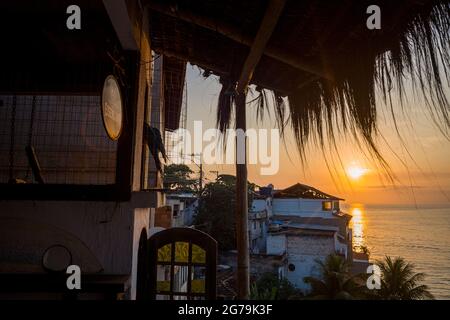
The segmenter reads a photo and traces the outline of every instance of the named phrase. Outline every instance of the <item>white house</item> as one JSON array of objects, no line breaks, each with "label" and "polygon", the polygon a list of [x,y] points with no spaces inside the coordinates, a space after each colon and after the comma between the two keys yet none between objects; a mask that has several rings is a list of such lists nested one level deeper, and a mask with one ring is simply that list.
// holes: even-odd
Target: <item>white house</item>
[{"label": "white house", "polygon": [[166,195],[166,204],[170,206],[172,210],[172,217],[173,227],[192,226],[194,218],[198,204],[198,200],[196,195],[192,193],[171,193]]},{"label": "white house", "polygon": [[[329,254],[338,254],[350,261],[352,260],[352,235],[351,230],[348,226],[351,216],[340,211],[340,203],[343,199],[328,194],[309,186],[301,184],[297,184],[283,190],[273,191],[273,186],[264,187],[258,197],[254,200],[249,214],[250,246],[251,253],[258,253],[268,255],[286,255],[284,275],[292,283],[299,288],[306,291],[310,288],[304,283],[303,278],[307,276],[319,276],[316,260],[324,260]],[[253,228],[253,224],[262,219],[257,219],[258,215],[266,213],[264,222],[266,229]]]}]

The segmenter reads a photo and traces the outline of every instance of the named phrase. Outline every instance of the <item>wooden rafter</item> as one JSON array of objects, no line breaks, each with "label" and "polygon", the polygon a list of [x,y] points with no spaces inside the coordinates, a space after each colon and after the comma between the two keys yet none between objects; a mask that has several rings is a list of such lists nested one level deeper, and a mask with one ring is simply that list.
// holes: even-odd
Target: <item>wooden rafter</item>
[{"label": "wooden rafter", "polygon": [[253,72],[264,52],[267,44],[273,32],[285,5],[285,0],[271,0],[269,3],[259,29],[251,47],[249,54],[246,59],[239,78],[236,89],[237,93],[239,94],[244,92],[251,80]]},{"label": "wooden rafter", "polygon": [[[169,5],[162,4],[156,1],[148,1],[147,5],[149,9],[181,20],[218,33],[234,41],[247,46],[252,46],[254,42],[253,38],[243,34],[239,28],[219,22],[213,19],[204,16],[200,16],[186,9],[178,7],[173,7]],[[316,65],[309,61],[306,61],[297,55],[276,48],[269,45],[265,47],[263,54],[271,58],[284,63],[302,71],[331,80],[331,76],[326,73],[320,65]]]}]

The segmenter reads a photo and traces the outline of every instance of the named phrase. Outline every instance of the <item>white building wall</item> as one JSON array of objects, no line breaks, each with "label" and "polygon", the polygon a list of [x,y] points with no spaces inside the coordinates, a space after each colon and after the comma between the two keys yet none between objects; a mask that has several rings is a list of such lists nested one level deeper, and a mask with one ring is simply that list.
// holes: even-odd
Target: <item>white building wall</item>
[{"label": "white building wall", "polygon": [[267,206],[267,202],[266,199],[255,199],[254,201],[253,199],[251,210],[249,210],[254,212],[258,211],[262,211],[266,210]]},{"label": "white building wall", "polygon": [[[39,265],[37,261],[45,249],[53,245],[60,244],[65,245],[72,254],[77,254],[82,243],[93,256],[88,255],[81,257],[80,263],[75,261],[81,268],[81,272],[100,272],[106,274],[113,274],[130,275],[125,296],[128,299],[136,299],[138,254],[139,242],[142,230],[149,234],[150,220],[150,208],[133,208],[131,203],[67,201],[0,201],[0,228],[7,223],[20,231],[30,224],[36,227],[31,232],[25,235],[19,234],[13,239],[8,239],[15,242],[6,244],[6,248],[0,244],[1,254],[5,254],[5,248],[11,252],[22,252],[23,258],[28,259],[31,264],[36,263],[36,269]],[[98,270],[88,270],[94,267],[98,263]],[[53,231],[57,232],[50,234],[44,232]]]},{"label": "white building wall", "polygon": [[[181,227],[185,225],[184,212],[185,207],[185,203],[179,199],[170,198],[166,198],[166,205],[167,205],[171,207],[172,217],[172,227]],[[176,216],[175,215],[174,206],[178,204],[178,212]]]},{"label": "white building wall", "polygon": [[194,224],[194,220],[198,205],[198,200],[195,200],[194,202],[185,208],[183,212],[184,218],[184,223],[186,226],[190,226]]},{"label": "white building wall", "polygon": [[[132,263],[134,217],[134,209],[130,208],[129,203],[100,202],[66,201],[5,201],[0,203],[1,210],[0,219],[23,219],[27,221],[35,221],[41,224],[48,224],[76,236],[93,252],[101,264],[104,273],[115,274],[130,274]],[[141,230],[138,231],[138,239]]]},{"label": "white building wall", "polygon": [[314,217],[329,218],[333,217],[332,211],[322,211],[322,202],[327,200],[309,199],[279,199],[275,198],[273,201],[273,206],[272,210],[274,215],[289,215],[301,217]]},{"label": "white building wall", "polygon": [[297,287],[305,291],[310,290],[309,285],[304,283],[303,278],[309,276],[314,276],[316,277],[320,275],[316,262],[317,259],[323,261],[330,254],[334,253],[335,246],[333,237],[303,236],[288,236],[286,241],[287,249],[287,265],[292,264],[296,267],[294,271],[290,271],[288,267],[286,274],[286,278]]},{"label": "white building wall", "polygon": [[286,237],[284,234],[276,235],[269,234],[267,237],[267,254],[270,255],[280,255],[285,253],[287,248],[286,245]]}]

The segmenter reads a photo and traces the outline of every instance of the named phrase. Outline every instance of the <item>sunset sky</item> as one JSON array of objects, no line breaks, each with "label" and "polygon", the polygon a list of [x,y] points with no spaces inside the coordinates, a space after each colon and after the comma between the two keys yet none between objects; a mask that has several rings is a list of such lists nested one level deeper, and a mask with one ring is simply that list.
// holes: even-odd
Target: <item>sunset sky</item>
[{"label": "sunset sky", "polygon": [[[387,107],[379,105],[379,128],[384,136],[378,138],[380,150],[389,164],[396,179],[394,184],[388,181],[383,171],[377,167],[377,163],[365,157],[363,152],[351,141],[344,139],[338,141],[340,161],[336,155],[328,153],[325,157],[321,150],[312,146],[308,148],[305,165],[301,163],[298,152],[290,131],[286,135],[286,147],[280,146],[280,169],[277,175],[269,176],[261,176],[257,165],[249,165],[249,180],[259,185],[274,184],[277,190],[299,182],[311,185],[323,191],[345,198],[349,204],[353,203],[419,206],[450,206],[450,143],[431,120],[424,104],[419,101],[410,101],[403,107],[409,111],[407,116],[402,115],[400,104],[395,105],[397,122],[404,145],[396,132]],[[221,88],[216,77],[203,78],[198,68],[188,66],[187,76],[188,90],[188,103],[187,130],[193,130],[193,121],[202,120],[204,128],[215,127],[217,98]],[[255,106],[249,106],[247,117],[247,128],[275,128],[274,119],[266,115],[262,123],[257,123]],[[205,166],[206,182],[214,180],[215,175],[209,171],[217,170],[223,173],[234,174],[234,166],[222,165],[218,166]],[[326,158],[331,170],[327,170]]]}]

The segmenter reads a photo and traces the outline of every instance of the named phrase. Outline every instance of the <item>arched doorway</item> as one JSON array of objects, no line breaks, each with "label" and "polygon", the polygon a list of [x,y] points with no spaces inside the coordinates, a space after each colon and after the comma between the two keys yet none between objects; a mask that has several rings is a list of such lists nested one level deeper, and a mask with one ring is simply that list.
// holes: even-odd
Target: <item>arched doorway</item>
[{"label": "arched doorway", "polygon": [[170,228],[154,234],[149,240],[150,264],[150,273],[149,282],[151,299],[164,300],[203,300],[207,299],[211,300],[216,298],[216,276],[217,254],[217,243],[212,237],[201,231],[189,228]]}]

